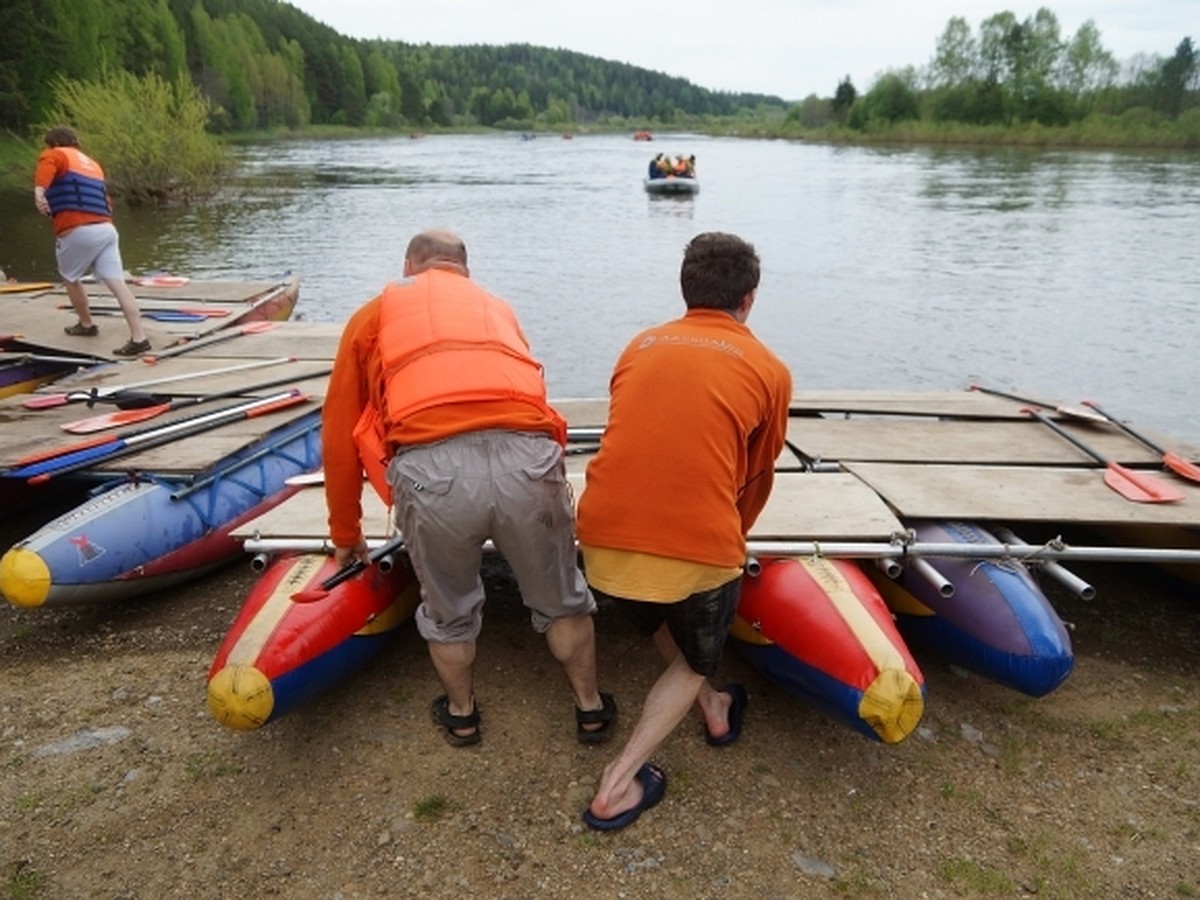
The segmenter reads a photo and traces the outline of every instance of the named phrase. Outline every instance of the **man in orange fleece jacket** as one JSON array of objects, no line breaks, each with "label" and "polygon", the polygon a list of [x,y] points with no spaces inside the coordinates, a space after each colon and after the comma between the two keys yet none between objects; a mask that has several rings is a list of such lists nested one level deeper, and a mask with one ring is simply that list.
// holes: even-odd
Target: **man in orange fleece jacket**
[{"label": "man in orange fleece jacket", "polygon": [[414,616],[446,692],[433,701],[432,714],[449,742],[458,747],[480,742],[480,717],[474,694],[473,669],[485,595],[480,573],[483,543],[490,538],[511,566],[535,630],[545,634],[551,652],[563,667],[575,700],[578,739],[585,744],[609,738],[616,713],[615,699],[597,689],[593,614],[597,606],[578,568],[573,529],[573,504],[564,461],[565,422],[548,403],[541,367],[532,356],[511,307],[470,281],[464,242],[452,232],[433,230],[417,234],[407,246],[403,282],[390,284],[349,319],[339,345],[323,411],[322,440],[330,534],[339,566],[368,556],[360,521],[363,469],[378,474],[385,465],[387,486],[377,477],[371,482],[394,499],[397,523],[420,583],[422,600]]},{"label": "man in orange fleece jacket", "polygon": [[714,691],[707,678],[715,675],[737,604],[749,530],[767,501],[773,482],[774,464],[785,440],[791,392],[790,372],[744,325],[756,295],[761,266],[753,246],[733,234],[707,233],[696,236],[686,248],[679,278],[687,309],[684,317],[637,334],[619,358],[611,378],[609,415],[599,452],[588,466],[576,523],[588,580],[596,596],[609,596],[656,645],[667,666],[649,692],[638,723],[618,758],[607,766],[584,819],[590,827],[609,831],[628,825],[665,794],[666,774],[647,760],[696,704],[710,745],[727,745],[739,737],[747,701],[745,689],[736,683]]}]

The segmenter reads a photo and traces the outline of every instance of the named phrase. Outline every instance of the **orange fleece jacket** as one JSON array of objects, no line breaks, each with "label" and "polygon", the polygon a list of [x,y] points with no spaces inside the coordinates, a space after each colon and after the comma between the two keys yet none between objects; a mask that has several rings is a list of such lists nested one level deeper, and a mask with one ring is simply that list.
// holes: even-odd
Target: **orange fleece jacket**
[{"label": "orange fleece jacket", "polygon": [[578,503],[577,532],[580,542],[589,546],[636,551],[715,566],[740,567],[745,561],[745,537],[766,502],[773,484],[774,464],[785,441],[792,380],[786,367],[745,326],[723,311],[694,308],[682,318],[642,332],[624,349],[611,377],[609,417],[599,451],[587,468],[585,488]]},{"label": "orange fleece jacket", "polygon": [[[330,538],[336,546],[349,547],[362,538],[362,466],[352,432],[362,411],[369,404],[383,410],[382,366],[378,343],[382,295],[370,300],[350,317],[343,332],[330,378],[322,415],[322,450]],[[519,401],[500,400],[456,404],[436,407],[411,416],[400,423],[388,423],[386,442],[392,447],[435,442],[460,433],[496,429],[557,434],[557,424],[535,406]]]}]

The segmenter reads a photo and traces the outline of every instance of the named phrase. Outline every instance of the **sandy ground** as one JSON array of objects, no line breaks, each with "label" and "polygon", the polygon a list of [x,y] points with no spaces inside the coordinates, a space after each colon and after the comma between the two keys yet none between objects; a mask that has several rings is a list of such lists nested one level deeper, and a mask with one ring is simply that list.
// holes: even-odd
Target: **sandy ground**
[{"label": "sandy ground", "polygon": [[[256,732],[234,732],[216,723],[204,705],[207,669],[255,574],[242,562],[183,589],[113,606],[56,611],[0,610],[0,893],[9,898],[157,898],[441,896],[548,897],[1200,897],[1200,599],[1197,588],[1140,567],[1078,566],[1100,591],[1089,603],[1047,587],[1076,642],[1077,670],[1048,698],[1031,699],[922,656],[928,691],[921,729],[898,746],[875,743],[814,711],[759,675],[730,650],[718,680],[744,683],[751,697],[744,736],[729,748],[708,748],[696,720],[683,724],[656,756],[670,777],[666,800],[623,832],[603,836],[585,829],[579,817],[614,746],[584,747],[575,742],[572,704],[560,671],[528,624],[503,569],[495,571],[476,675],[485,739],[479,748],[451,749],[429,721],[428,704],[439,689],[423,645],[408,622],[385,652],[350,681]],[[650,645],[634,636],[611,609],[597,617],[602,684],[622,705],[617,737],[627,736],[659,664]]]}]

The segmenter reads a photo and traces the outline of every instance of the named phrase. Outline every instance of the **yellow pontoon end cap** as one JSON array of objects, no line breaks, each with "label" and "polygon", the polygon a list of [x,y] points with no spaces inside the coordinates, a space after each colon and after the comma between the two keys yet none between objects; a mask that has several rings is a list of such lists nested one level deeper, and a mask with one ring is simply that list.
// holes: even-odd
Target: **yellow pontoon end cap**
[{"label": "yellow pontoon end cap", "polygon": [[237,730],[253,730],[265,724],[271,716],[274,704],[273,689],[269,679],[262,671],[251,665],[224,666],[209,682],[207,692],[207,705],[214,718],[222,725]]},{"label": "yellow pontoon end cap", "polygon": [[7,551],[0,560],[0,592],[12,604],[19,607],[39,607],[44,603],[49,594],[52,582],[49,568],[39,553],[20,547],[14,547]]}]

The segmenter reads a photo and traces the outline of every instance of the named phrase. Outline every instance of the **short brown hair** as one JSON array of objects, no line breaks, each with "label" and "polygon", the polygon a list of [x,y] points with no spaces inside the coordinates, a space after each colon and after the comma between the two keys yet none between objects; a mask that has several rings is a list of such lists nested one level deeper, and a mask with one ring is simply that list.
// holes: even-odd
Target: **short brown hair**
[{"label": "short brown hair", "polygon": [[79,147],[79,139],[77,134],[73,128],[64,125],[60,125],[51,128],[46,133],[44,139],[46,146],[51,148],[60,147]]},{"label": "short brown hair", "polygon": [[681,290],[688,308],[710,308],[728,311],[736,310],[746,295],[757,288],[760,277],[760,260],[753,246],[736,235],[718,232],[708,232],[697,235],[686,247],[680,275]]}]

